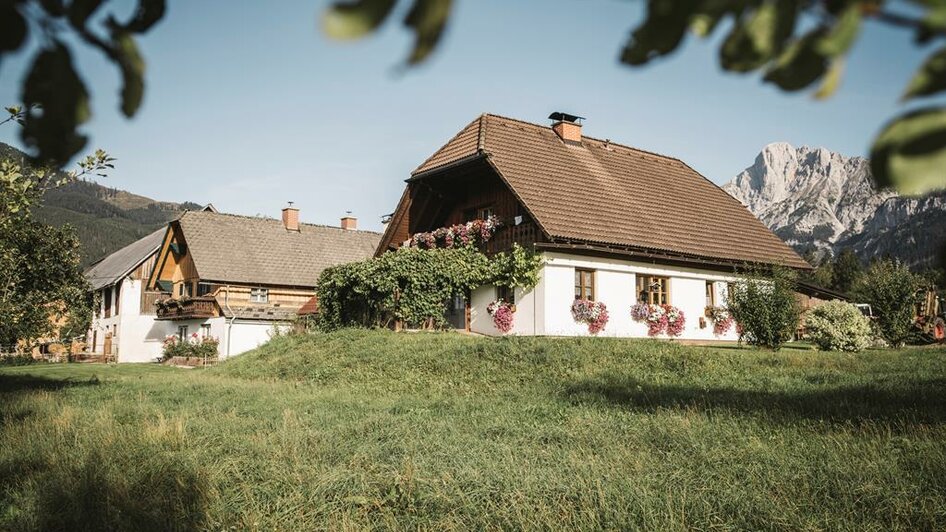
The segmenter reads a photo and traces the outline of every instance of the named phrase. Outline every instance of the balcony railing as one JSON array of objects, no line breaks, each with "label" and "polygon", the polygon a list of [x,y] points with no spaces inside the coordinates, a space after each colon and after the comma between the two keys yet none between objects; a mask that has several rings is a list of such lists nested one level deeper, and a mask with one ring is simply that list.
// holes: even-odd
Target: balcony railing
[{"label": "balcony railing", "polygon": [[201,296],[201,297],[174,299],[168,299],[160,300],[155,303],[158,319],[178,320],[181,319],[198,319],[211,318],[217,316],[217,307],[215,298],[211,296]]},{"label": "balcony railing", "polygon": [[536,225],[532,222],[526,222],[519,225],[507,225],[499,228],[490,240],[486,243],[486,253],[495,253],[510,250],[514,242],[524,247],[528,246],[536,242],[538,238],[538,231]]}]

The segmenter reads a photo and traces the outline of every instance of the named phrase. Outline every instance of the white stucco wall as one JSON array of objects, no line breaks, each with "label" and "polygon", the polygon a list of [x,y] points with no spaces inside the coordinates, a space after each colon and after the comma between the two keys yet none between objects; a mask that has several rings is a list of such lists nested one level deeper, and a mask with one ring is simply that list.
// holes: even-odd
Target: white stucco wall
[{"label": "white stucco wall", "polygon": [[[599,336],[648,337],[646,324],[633,321],[630,316],[630,307],[636,303],[636,274],[667,276],[670,281],[670,303],[683,311],[686,319],[685,329],[680,338],[699,340],[736,340],[738,336],[733,328],[723,336],[713,335],[713,322],[706,318],[706,328],[700,328],[699,321],[704,315],[706,298],[705,283],[710,280],[716,283],[717,304],[724,304],[726,295],[726,283],[736,281],[736,276],[708,270],[657,265],[612,259],[588,257],[547,252],[538,285],[528,294],[517,293],[517,310],[512,334],[528,334],[562,336],[589,336],[586,324],[576,323],[571,316],[571,306],[574,300],[574,268],[592,269],[596,272],[595,285],[596,299],[606,304],[609,312],[609,321],[605,329]],[[495,287],[489,286],[478,289],[472,294],[471,303],[472,331],[484,334],[499,335],[485,307],[495,299]]]},{"label": "white stucco wall", "polygon": [[[235,319],[231,327],[228,320],[218,318],[224,322],[224,327],[229,333],[229,339],[226,334],[219,336],[221,340],[220,353],[221,359],[227,357],[228,347],[225,341],[229,340],[229,356],[233,357],[246,352],[266,343],[271,339],[274,323],[269,321],[245,320]],[[281,330],[287,329],[289,325],[279,325]]]}]

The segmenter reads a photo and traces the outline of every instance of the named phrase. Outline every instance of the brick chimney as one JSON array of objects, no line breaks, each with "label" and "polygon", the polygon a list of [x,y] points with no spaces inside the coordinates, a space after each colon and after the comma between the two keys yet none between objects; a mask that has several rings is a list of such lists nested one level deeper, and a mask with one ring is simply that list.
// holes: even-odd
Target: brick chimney
[{"label": "brick chimney", "polygon": [[341,218],[341,228],[347,230],[357,230],[357,218],[350,215],[350,213],[345,216]]},{"label": "brick chimney", "polygon": [[548,117],[553,121],[552,130],[566,143],[580,145],[582,137],[582,127],[581,122],[584,118],[560,112],[554,112]]},{"label": "brick chimney", "polygon": [[294,202],[289,202],[289,206],[282,209],[282,221],[286,230],[298,232],[300,230],[299,221],[299,209],[292,206]]}]

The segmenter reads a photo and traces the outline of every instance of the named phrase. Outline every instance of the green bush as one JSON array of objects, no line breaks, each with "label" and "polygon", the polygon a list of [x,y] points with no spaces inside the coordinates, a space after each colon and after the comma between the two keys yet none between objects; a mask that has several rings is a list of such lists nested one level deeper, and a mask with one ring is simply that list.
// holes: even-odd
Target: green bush
[{"label": "green bush", "polygon": [[919,278],[897,261],[886,259],[874,263],[856,285],[855,292],[860,301],[871,305],[874,314],[877,318],[876,323],[880,334],[891,346],[902,346],[913,332],[916,292],[919,287]]},{"label": "green bush", "polygon": [[816,307],[808,313],[805,323],[808,338],[823,350],[835,350],[853,352],[861,351],[870,345],[872,340],[872,333],[870,321],[856,306],[842,301],[835,300]]},{"label": "green bush", "polygon": [[537,283],[541,257],[533,252],[514,244],[512,251],[488,257],[472,246],[444,249],[403,248],[372,259],[328,268],[321,273],[317,288],[319,307],[317,322],[321,330],[332,330],[347,326],[376,327],[387,327],[398,321],[409,327],[439,327],[444,323],[445,302],[455,295],[467,294],[477,287],[492,284],[530,289]]},{"label": "green bush", "polygon": [[170,335],[166,337],[163,346],[162,354],[165,361],[174,357],[193,357],[213,359],[218,358],[218,352],[219,340],[212,337],[208,337],[198,338],[196,334],[187,339],[182,341],[175,335]]},{"label": "green bush", "polygon": [[740,327],[741,338],[751,344],[777,350],[786,342],[791,340],[798,325],[800,310],[795,297],[795,274],[790,269],[776,268],[767,273],[756,272],[733,284],[728,303],[729,311]]}]

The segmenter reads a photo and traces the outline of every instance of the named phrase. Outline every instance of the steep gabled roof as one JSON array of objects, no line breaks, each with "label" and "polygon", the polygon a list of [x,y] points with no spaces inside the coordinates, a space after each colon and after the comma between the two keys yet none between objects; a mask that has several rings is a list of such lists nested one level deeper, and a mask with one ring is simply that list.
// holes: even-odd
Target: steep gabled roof
[{"label": "steep gabled roof", "polygon": [[132,243],[109,255],[87,269],[84,275],[89,282],[93,290],[98,290],[117,283],[129,274],[143,262],[157,252],[160,247],[167,228],[163,227],[158,230],[137,241]]},{"label": "steep gabled roof", "polygon": [[412,173],[415,178],[434,174],[459,161],[477,155],[486,156],[502,178],[533,215],[539,225],[552,240],[623,247],[729,261],[779,264],[799,268],[810,268],[805,261],[734,198],[680,160],[593,138],[583,137],[580,144],[565,144],[551,128],[491,114],[484,114],[470,124]]},{"label": "steep gabled roof", "polygon": [[361,260],[371,257],[380,239],[379,232],[347,230],[336,227],[300,223],[300,231],[287,231],[280,220],[203,211],[185,212],[177,222],[183,235],[187,250],[201,279],[225,283],[305,287],[314,287],[322,271],[330,266]]}]

